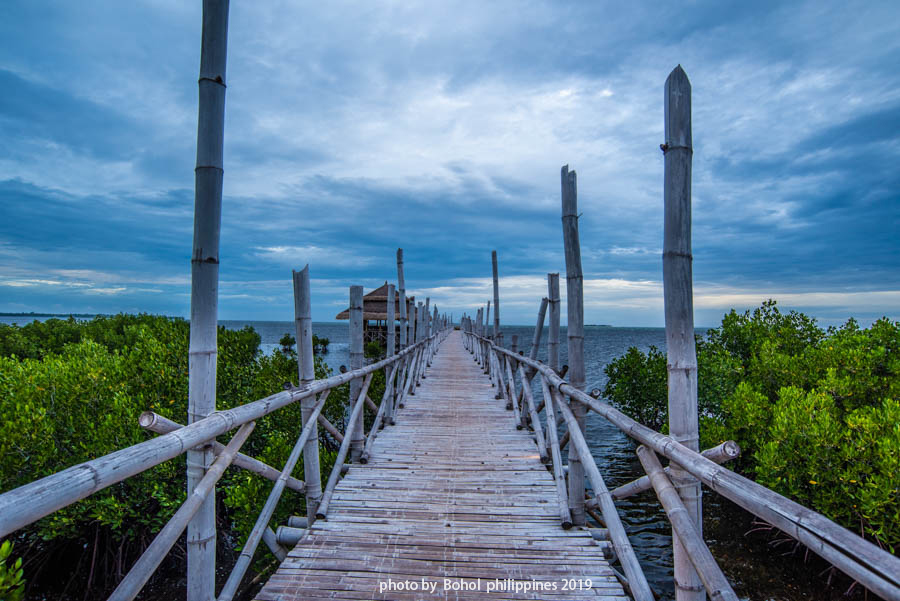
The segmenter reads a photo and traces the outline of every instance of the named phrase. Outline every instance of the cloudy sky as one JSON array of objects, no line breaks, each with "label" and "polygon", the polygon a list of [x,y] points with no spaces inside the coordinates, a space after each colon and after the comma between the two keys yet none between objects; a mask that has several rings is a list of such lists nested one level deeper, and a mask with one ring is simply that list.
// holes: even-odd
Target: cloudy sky
[{"label": "cloudy sky", "polygon": [[[900,34],[900,6],[895,2],[510,2],[231,2],[230,6],[219,317],[229,319],[291,319],[291,269],[311,264],[314,320],[330,320],[347,305],[348,285],[375,286],[396,277],[395,250],[405,248],[407,288],[456,315],[490,299],[491,249],[500,255],[501,315],[506,323],[532,323],[550,271],[565,272],[560,221],[560,166],[577,170],[587,323],[658,326],[663,324],[661,280],[664,80],[675,65],[682,63],[693,85],[693,238],[696,323],[715,326],[729,308],[747,309],[769,297],[818,317],[823,324],[840,323],[852,314],[865,323],[882,315],[900,319]],[[0,311],[100,312],[137,311],[188,315],[201,11],[199,0],[67,1],[12,0],[0,6]]]}]

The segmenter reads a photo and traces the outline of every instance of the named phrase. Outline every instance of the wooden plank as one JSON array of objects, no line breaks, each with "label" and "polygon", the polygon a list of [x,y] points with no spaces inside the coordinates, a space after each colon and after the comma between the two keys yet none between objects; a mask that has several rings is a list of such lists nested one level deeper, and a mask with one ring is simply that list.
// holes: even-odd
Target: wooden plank
[{"label": "wooden plank", "polygon": [[[464,348],[462,333],[453,331],[435,355],[425,380],[395,416],[396,426],[382,431],[374,442],[368,465],[353,464],[335,488],[327,518],[317,520],[256,597],[260,601],[307,599],[612,599],[628,599],[600,547],[586,528],[561,528],[555,480],[541,462],[539,450],[529,432],[517,429],[513,413],[505,409],[505,400],[497,400],[490,379]],[[424,580],[434,585],[434,590],[383,590],[387,584],[420,583]],[[565,582],[590,579],[592,587],[579,590],[561,590]],[[535,583],[556,584],[556,590],[524,590]],[[487,590],[488,583],[512,583],[512,590]],[[457,590],[452,587],[474,586],[480,582],[481,590]]]}]

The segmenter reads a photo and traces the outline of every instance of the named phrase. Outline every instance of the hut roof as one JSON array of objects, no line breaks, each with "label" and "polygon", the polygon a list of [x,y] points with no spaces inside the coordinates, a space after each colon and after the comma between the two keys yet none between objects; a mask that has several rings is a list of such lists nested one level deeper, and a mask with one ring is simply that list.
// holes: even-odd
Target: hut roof
[{"label": "hut roof", "polygon": [[[363,319],[367,321],[370,320],[387,320],[387,302],[388,284],[386,281],[382,286],[364,295],[363,300]],[[349,320],[349,307],[335,316],[337,320]],[[400,314],[399,299],[395,292],[395,320],[400,321]],[[416,297],[407,297],[408,302],[414,303]]]}]

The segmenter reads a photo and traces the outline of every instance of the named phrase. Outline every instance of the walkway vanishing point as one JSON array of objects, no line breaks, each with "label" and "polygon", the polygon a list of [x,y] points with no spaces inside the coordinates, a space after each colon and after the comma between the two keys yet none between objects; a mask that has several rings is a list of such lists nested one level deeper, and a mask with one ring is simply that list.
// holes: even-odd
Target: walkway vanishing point
[{"label": "walkway vanishing point", "polygon": [[[517,430],[513,413],[505,409],[505,401],[495,399],[496,389],[464,347],[461,332],[455,331],[443,342],[421,385],[396,415],[396,425],[386,428],[374,443],[368,465],[353,464],[337,486],[327,520],[317,520],[257,596],[259,601],[284,601],[298,599],[628,599],[614,573],[587,528],[561,529],[553,477],[543,464],[529,430]],[[422,582],[435,590],[423,595]]]}]

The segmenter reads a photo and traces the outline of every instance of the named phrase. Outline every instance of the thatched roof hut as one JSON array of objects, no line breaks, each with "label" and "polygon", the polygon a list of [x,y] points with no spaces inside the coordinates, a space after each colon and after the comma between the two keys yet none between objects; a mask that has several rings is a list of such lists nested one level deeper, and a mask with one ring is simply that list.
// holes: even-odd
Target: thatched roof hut
[{"label": "thatched roof hut", "polygon": [[[363,296],[363,326],[365,342],[376,341],[383,343],[386,341],[387,325],[387,304],[388,282]],[[396,324],[401,319],[399,298],[395,292],[395,329],[399,328]],[[335,316],[337,320],[349,320],[349,307]],[[415,297],[407,297],[407,301],[410,305],[415,306]]]},{"label": "thatched roof hut", "polygon": [[[386,282],[382,286],[364,295],[363,300],[363,321],[385,321],[387,318],[387,305],[388,283]],[[400,302],[397,294],[395,292],[395,317],[396,321],[400,321]],[[335,316],[337,320],[349,320],[349,307]],[[415,304],[415,297],[406,297],[409,303]]]}]

